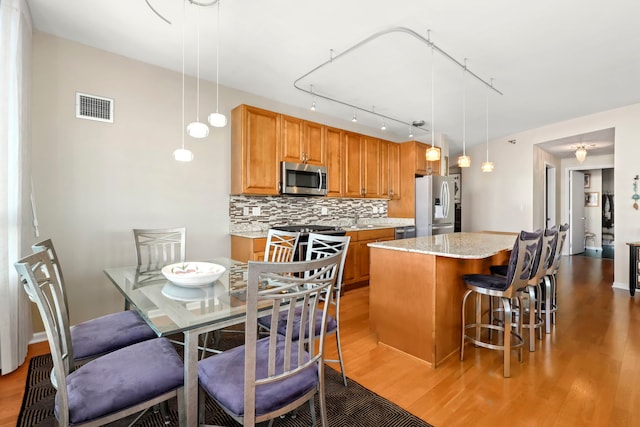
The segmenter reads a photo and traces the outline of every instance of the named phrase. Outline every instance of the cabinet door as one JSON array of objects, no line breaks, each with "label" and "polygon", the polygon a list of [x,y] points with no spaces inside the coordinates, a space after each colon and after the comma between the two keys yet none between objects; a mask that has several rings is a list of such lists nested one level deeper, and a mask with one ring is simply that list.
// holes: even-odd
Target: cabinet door
[{"label": "cabinet door", "polygon": [[333,197],[341,197],[343,194],[343,167],[342,144],[342,132],[340,129],[325,127],[324,129],[325,135],[327,176],[327,195]]},{"label": "cabinet door", "polygon": [[244,105],[240,105],[232,111],[232,138],[231,157],[232,161],[231,192],[236,194],[275,195],[279,193],[280,127],[279,115],[273,112]]},{"label": "cabinet door", "polygon": [[289,162],[300,163],[304,161],[304,154],[302,142],[303,128],[303,120],[297,118],[284,115],[281,115],[281,134],[280,138],[281,142],[282,161]]},{"label": "cabinet door", "polygon": [[343,284],[349,284],[357,282],[357,271],[358,249],[358,243],[352,241],[349,245],[344,267],[343,272]]},{"label": "cabinet door", "polygon": [[303,153],[306,163],[318,165],[326,165],[325,156],[326,152],[325,147],[325,136],[323,130],[324,127],[320,124],[312,122],[304,121],[302,130],[303,140],[302,138]]},{"label": "cabinet door", "polygon": [[389,148],[392,143],[384,140],[380,140],[379,144],[379,159],[380,157],[379,165],[380,187],[380,196],[383,197],[390,198],[391,185],[390,182],[390,165]]},{"label": "cabinet door", "polygon": [[365,194],[365,197],[381,197],[381,181],[380,166],[381,162],[380,157],[380,141],[379,139],[366,136],[362,136],[363,141],[362,145],[363,153],[363,178]]},{"label": "cabinet door", "polygon": [[401,196],[401,171],[400,148],[400,144],[389,142],[388,146],[389,178],[389,198],[392,200],[398,200]]},{"label": "cabinet door", "polygon": [[427,145],[421,143],[415,142],[416,167],[416,173],[422,175],[428,175],[428,168],[426,159],[426,155]]},{"label": "cabinet door", "polygon": [[[436,148],[440,153],[440,160],[434,161],[427,161],[427,169],[428,173],[430,171],[432,175],[441,175],[440,166],[441,166],[442,156],[440,147],[433,147]],[[430,146],[427,147],[430,148]]]},{"label": "cabinet door", "polygon": [[363,187],[361,179],[361,135],[349,132],[343,132],[343,158],[344,162],[343,167],[344,185],[343,189],[345,197],[363,197]]}]

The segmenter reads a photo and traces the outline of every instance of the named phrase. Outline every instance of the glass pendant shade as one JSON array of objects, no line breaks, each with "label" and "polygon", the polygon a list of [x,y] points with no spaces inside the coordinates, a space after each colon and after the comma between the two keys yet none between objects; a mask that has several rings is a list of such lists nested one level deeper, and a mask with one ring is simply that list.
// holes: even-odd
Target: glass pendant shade
[{"label": "glass pendant shade", "polygon": [[192,152],[188,149],[180,148],[181,149],[176,149],[173,153],[174,159],[177,161],[185,162],[189,162],[193,160],[194,157]]},{"label": "glass pendant shade", "polygon": [[204,123],[197,121],[189,123],[187,127],[187,134],[194,138],[206,138],[209,134],[209,130],[208,126]]},{"label": "glass pendant shade", "polygon": [[576,158],[580,164],[584,162],[586,158],[587,152],[586,148],[583,146],[579,146],[581,147],[578,147],[575,153]]},{"label": "glass pendant shade", "polygon": [[492,162],[487,161],[482,163],[481,168],[482,172],[492,172],[494,169],[494,163]]},{"label": "glass pendant shade", "polygon": [[462,168],[465,167],[470,167],[471,163],[471,160],[469,156],[464,155],[458,157],[458,163],[457,161],[458,166]]},{"label": "glass pendant shade", "polygon": [[211,126],[216,127],[225,127],[227,123],[227,119],[225,115],[217,112],[215,113],[211,113],[208,118],[208,120]]},{"label": "glass pendant shade", "polygon": [[440,150],[432,146],[433,147],[428,148],[426,152],[426,160],[429,161],[436,161],[440,160]]}]

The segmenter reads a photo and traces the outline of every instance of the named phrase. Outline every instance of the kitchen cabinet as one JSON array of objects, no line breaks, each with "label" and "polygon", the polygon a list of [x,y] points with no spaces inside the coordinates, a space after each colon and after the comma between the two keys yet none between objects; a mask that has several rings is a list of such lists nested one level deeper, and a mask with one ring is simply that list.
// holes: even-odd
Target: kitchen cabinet
[{"label": "kitchen cabinet", "polygon": [[351,132],[343,132],[343,175],[344,179],[343,196],[356,198],[363,197],[361,172],[362,162],[361,135]]},{"label": "kitchen cabinet", "polygon": [[380,140],[380,166],[381,196],[395,201],[401,197],[400,182],[401,182],[400,151],[400,144],[389,141]]},{"label": "kitchen cabinet", "polygon": [[325,143],[323,130],[323,126],[320,124],[285,115],[280,115],[280,133],[281,151],[282,155],[281,160],[287,162],[302,163],[306,163],[318,165],[325,165]]},{"label": "kitchen cabinet", "polygon": [[251,260],[256,261],[264,261],[264,254],[266,246],[266,238],[251,238],[232,235],[231,238],[231,258],[236,261],[247,262]]},{"label": "kitchen cabinet", "polygon": [[343,282],[346,288],[355,287],[359,284],[369,279],[370,261],[370,249],[367,245],[372,242],[394,240],[395,231],[394,228],[384,228],[380,229],[352,231],[347,232],[347,235],[351,236],[351,240],[344,269],[343,278]]},{"label": "kitchen cabinet", "polygon": [[[380,198],[384,197],[381,176],[381,142],[379,139],[350,132],[344,132],[343,137],[343,157],[344,161],[343,172],[344,180],[343,195],[346,197],[352,197],[356,198],[363,197]],[[385,172],[385,176],[388,176],[388,172]]]},{"label": "kitchen cabinet", "polygon": [[330,127],[324,127],[325,154],[327,169],[327,196],[332,197],[343,197],[344,177],[342,147],[342,137],[343,131],[339,129]]},{"label": "kitchen cabinet", "polygon": [[[427,150],[432,146],[414,141],[413,144],[415,144],[414,148],[416,156],[416,167],[415,167],[417,175],[440,175],[440,160],[434,161],[426,161],[426,154]],[[439,151],[440,151],[440,147],[434,147]]]},{"label": "kitchen cabinet", "polygon": [[240,105],[232,110],[231,117],[231,194],[274,195],[279,194],[280,129],[280,115],[273,112],[245,105]]},{"label": "kitchen cabinet", "polygon": [[367,136],[361,136],[362,141],[361,144],[362,154],[361,158],[362,164],[361,168],[363,187],[363,191],[362,192],[364,197],[383,197],[381,187],[381,178],[380,141],[379,139]]}]

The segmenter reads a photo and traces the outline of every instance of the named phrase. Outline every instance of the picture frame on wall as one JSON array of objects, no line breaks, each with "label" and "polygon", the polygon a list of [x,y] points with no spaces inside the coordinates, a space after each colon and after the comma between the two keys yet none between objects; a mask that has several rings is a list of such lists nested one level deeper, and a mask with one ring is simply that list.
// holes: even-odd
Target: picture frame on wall
[{"label": "picture frame on wall", "polygon": [[585,207],[598,207],[599,205],[599,201],[600,197],[599,196],[599,192],[585,192]]},{"label": "picture frame on wall", "polygon": [[585,173],[584,176],[584,188],[590,188],[591,174],[592,173]]},{"label": "picture frame on wall", "polygon": [[457,174],[450,174],[454,181],[454,203],[460,203],[461,201],[461,174],[455,173]]}]

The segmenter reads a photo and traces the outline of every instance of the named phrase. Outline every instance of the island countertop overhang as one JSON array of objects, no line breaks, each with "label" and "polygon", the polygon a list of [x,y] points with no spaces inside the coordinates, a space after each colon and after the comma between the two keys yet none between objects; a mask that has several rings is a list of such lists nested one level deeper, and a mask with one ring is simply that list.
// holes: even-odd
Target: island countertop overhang
[{"label": "island countertop overhang", "polygon": [[368,247],[426,254],[452,258],[473,259],[487,258],[506,250],[511,250],[518,234],[513,233],[472,232],[462,232],[397,240],[368,243]]}]

